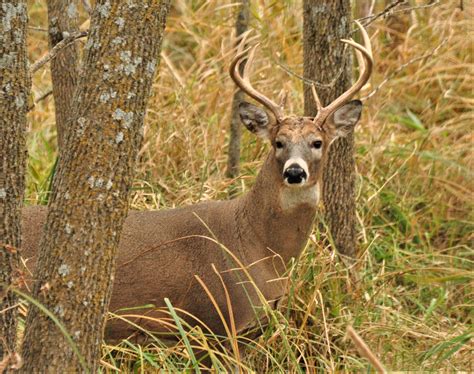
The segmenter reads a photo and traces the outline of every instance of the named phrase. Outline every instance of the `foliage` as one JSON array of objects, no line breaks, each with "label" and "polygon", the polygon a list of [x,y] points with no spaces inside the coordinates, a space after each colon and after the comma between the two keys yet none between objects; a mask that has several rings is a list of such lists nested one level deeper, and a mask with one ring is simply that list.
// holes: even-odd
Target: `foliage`
[{"label": "foliage", "polygon": [[[238,365],[244,370],[264,371],[369,370],[369,364],[359,356],[351,341],[344,339],[346,326],[351,324],[390,370],[472,370],[472,277],[473,164],[471,124],[472,120],[473,64],[471,47],[473,6],[464,1],[464,11],[455,10],[459,3],[450,1],[428,8],[417,9],[408,16],[397,14],[411,25],[399,43],[389,36],[384,18],[377,20],[368,29],[372,37],[376,67],[370,86],[361,95],[366,95],[392,73],[396,72],[380,90],[367,101],[362,121],[356,131],[357,193],[360,256],[357,266],[360,280],[356,283],[329,243],[324,224],[316,225],[303,255],[290,267],[291,287],[288,299],[276,312],[268,311],[269,323],[262,335],[251,342],[241,337],[244,349],[222,352],[212,347],[212,336],[194,328],[179,344],[167,347],[156,341],[145,347],[126,341],[114,346],[104,344],[103,371],[151,371],[158,368],[174,371],[192,367],[194,356],[188,349],[212,350],[211,358],[215,365]],[[227,141],[233,86],[226,72],[232,55],[235,2],[185,1],[175,2],[168,24],[160,70],[150,102],[132,202],[134,209],[164,209],[211,199],[225,199],[234,192],[243,193],[249,189],[268,149],[266,145],[246,133],[242,147],[242,176],[234,180],[225,179]],[[302,73],[301,4],[299,0],[253,2],[251,24],[261,44],[253,74],[256,87],[275,98],[282,88],[289,92],[287,112],[303,112],[302,81],[277,66],[279,62],[298,74]],[[30,114],[28,204],[45,203],[56,154],[53,101],[47,99],[37,104]],[[30,60],[35,61],[47,48],[47,34],[32,28],[29,41]],[[46,27],[46,10],[42,2],[31,2],[31,26]],[[37,98],[51,86],[49,72],[45,68],[34,77],[33,92]],[[397,72],[400,66],[436,49],[432,55],[415,61]]]}]

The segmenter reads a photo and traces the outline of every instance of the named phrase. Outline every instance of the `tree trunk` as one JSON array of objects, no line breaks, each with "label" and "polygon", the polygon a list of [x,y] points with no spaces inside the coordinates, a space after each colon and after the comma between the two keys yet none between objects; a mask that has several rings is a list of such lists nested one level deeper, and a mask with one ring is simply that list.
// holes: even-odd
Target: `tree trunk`
[{"label": "tree trunk", "polygon": [[[238,112],[239,104],[243,101],[244,93],[239,89],[234,93],[232,107],[230,130],[229,146],[227,171],[226,175],[230,178],[234,178],[239,174],[240,154],[241,132],[240,118]],[[237,17],[235,26],[236,30],[237,43],[240,42],[239,36],[243,34],[247,30],[249,21],[249,0],[241,0],[241,6]],[[240,69],[242,74],[245,63],[241,64]]]},{"label": "tree trunk", "polygon": [[[27,319],[23,350],[25,363],[22,372],[81,372],[87,369],[97,373],[100,354],[100,345],[114,277],[116,251],[123,222],[127,213],[129,195],[137,156],[141,143],[146,106],[158,61],[165,24],[171,0],[150,0],[134,2],[99,0],[92,16],[90,33],[85,49],[84,63],[74,99],[71,127],[65,145],[68,152],[60,159],[54,181],[45,230],[40,246],[40,252],[35,275],[36,280],[33,291],[34,298],[49,310],[67,330],[72,341],[68,341],[55,323],[32,304]],[[74,352],[74,346],[78,349],[80,356]]]},{"label": "tree trunk", "polygon": [[354,8],[355,18],[360,19],[358,18],[363,18],[368,17],[372,13],[375,0],[356,0],[354,3]]},{"label": "tree trunk", "polygon": [[26,118],[31,83],[29,74],[26,47],[27,24],[28,18],[26,1],[8,2],[4,0],[0,0],[0,160],[1,164],[0,171],[0,334],[0,363],[6,355],[15,351],[17,319],[16,296],[7,288],[15,284],[19,269],[19,250],[21,246],[21,210],[25,186],[26,145],[25,141],[26,127],[27,123]]},{"label": "tree trunk", "polygon": [[[78,59],[79,61],[78,47],[76,43],[73,43],[67,47],[62,49],[51,62],[51,73],[53,93],[55,105],[55,113],[59,155],[64,151],[64,146],[72,111],[72,99],[77,85],[78,77]],[[78,24],[78,14],[75,0],[47,0],[49,28],[49,44],[51,49],[68,35],[79,31]]]},{"label": "tree trunk", "polygon": [[[351,83],[351,61],[350,48],[345,48],[340,39],[349,37],[351,18],[350,0],[304,0],[303,7],[304,16],[303,37],[304,61],[304,78],[324,84],[324,86],[317,86],[319,95],[323,105],[328,104],[347,89]],[[355,226],[356,222],[355,207],[355,170],[353,153],[354,143],[352,133],[345,138],[340,138],[332,144],[324,173],[323,194],[323,200],[325,208],[325,219],[328,224],[335,244],[338,251],[345,256],[354,257],[356,248]],[[304,94],[305,102],[305,115],[312,116],[316,115],[316,109],[309,84],[305,86]]]},{"label": "tree trunk", "polygon": [[[404,13],[392,13],[386,16],[385,19],[386,30],[385,31],[387,38],[390,42],[390,48],[396,51],[401,44],[402,46],[406,38],[406,34],[411,25],[411,21],[410,12],[408,11]],[[399,4],[395,9],[400,10],[406,9],[411,7],[410,2],[403,2]],[[391,2],[385,0],[385,7],[390,6]]]}]

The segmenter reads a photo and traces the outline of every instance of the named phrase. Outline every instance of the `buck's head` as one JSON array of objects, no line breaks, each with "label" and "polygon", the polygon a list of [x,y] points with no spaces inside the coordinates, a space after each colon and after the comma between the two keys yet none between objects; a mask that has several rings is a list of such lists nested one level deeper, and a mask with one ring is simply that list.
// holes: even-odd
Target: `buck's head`
[{"label": "buck's head", "polygon": [[264,109],[245,102],[241,103],[239,109],[241,121],[252,133],[271,142],[275,160],[281,173],[281,182],[290,187],[301,187],[315,184],[320,180],[325,159],[330,145],[336,138],[345,136],[351,132],[359,119],[362,107],[362,102],[355,100],[347,103],[338,109],[320,126],[315,125],[313,117],[287,116],[277,120],[269,115]]},{"label": "buck's head", "polygon": [[251,50],[242,76],[239,71],[239,66],[246,57],[246,51],[237,55],[231,64],[230,73],[233,80],[248,95],[263,105],[265,109],[256,106],[246,102],[240,103],[239,112],[242,123],[252,132],[258,136],[270,141],[273,149],[272,155],[278,166],[281,176],[281,181],[285,186],[294,187],[312,186],[320,181],[328,150],[332,142],[339,137],[343,137],[352,132],[360,117],[362,106],[360,100],[350,100],[363,86],[369,78],[372,70],[372,57],[369,37],[360,24],[358,24],[363,35],[365,47],[350,40],[342,41],[354,47],[356,51],[361,71],[360,77],[352,87],[326,107],[322,107],[313,84],[313,95],[318,112],[316,117],[306,117],[291,115],[285,117],[280,106],[254,89],[249,80],[248,73],[252,63],[255,51],[255,47]]}]

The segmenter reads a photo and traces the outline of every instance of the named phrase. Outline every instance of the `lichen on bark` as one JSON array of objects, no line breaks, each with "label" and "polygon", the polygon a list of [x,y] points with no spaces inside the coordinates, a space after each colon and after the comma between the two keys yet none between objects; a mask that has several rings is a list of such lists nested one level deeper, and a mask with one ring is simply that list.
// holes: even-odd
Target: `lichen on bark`
[{"label": "lichen on bark", "polygon": [[31,84],[28,69],[26,46],[27,23],[28,19],[26,1],[9,2],[4,0],[0,0],[0,312],[0,361],[3,361],[4,355],[15,352],[17,318],[16,297],[8,288],[16,283],[19,275],[19,253],[21,246],[21,209],[24,195],[25,181],[26,146],[25,139],[27,121],[26,117]]},{"label": "lichen on bark", "polygon": [[[57,172],[54,178],[45,231],[41,242],[33,295],[40,303],[53,312],[69,333],[85,361],[85,366],[92,372],[97,372],[100,353],[100,346],[115,268],[115,255],[122,225],[127,213],[128,201],[137,155],[142,141],[143,121],[153,78],[149,68],[150,64],[156,67],[170,1],[162,0],[115,2],[101,0],[96,3],[78,86],[74,94],[72,118],[65,140],[65,153],[60,157]],[[84,371],[84,366],[56,325],[36,308],[30,307],[27,319],[23,350],[25,363],[22,372],[40,372],[46,370],[54,372],[71,372]],[[124,39],[121,44],[111,42],[118,37]],[[107,100],[103,99],[106,92],[109,96]]]},{"label": "lichen on bark", "polygon": [[[60,51],[51,62],[51,68],[52,88],[55,105],[55,114],[58,143],[58,147],[60,154],[64,149],[64,144],[72,112],[72,100],[77,84],[79,72],[79,53],[77,43],[72,43]],[[79,31],[78,22],[78,12],[75,0],[47,0],[48,14],[48,26],[49,42],[50,48],[52,48],[67,36]]]}]

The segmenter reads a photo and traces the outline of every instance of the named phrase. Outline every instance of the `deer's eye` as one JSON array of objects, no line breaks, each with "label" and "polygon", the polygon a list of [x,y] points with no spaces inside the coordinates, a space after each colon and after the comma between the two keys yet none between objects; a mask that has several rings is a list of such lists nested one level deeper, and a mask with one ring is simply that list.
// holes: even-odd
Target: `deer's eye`
[{"label": "deer's eye", "polygon": [[316,149],[320,149],[322,146],[322,142],[321,140],[317,140],[312,142],[312,147]]},{"label": "deer's eye", "polygon": [[276,140],[275,145],[277,149],[282,149],[284,146],[283,142],[279,141],[277,141]]}]

